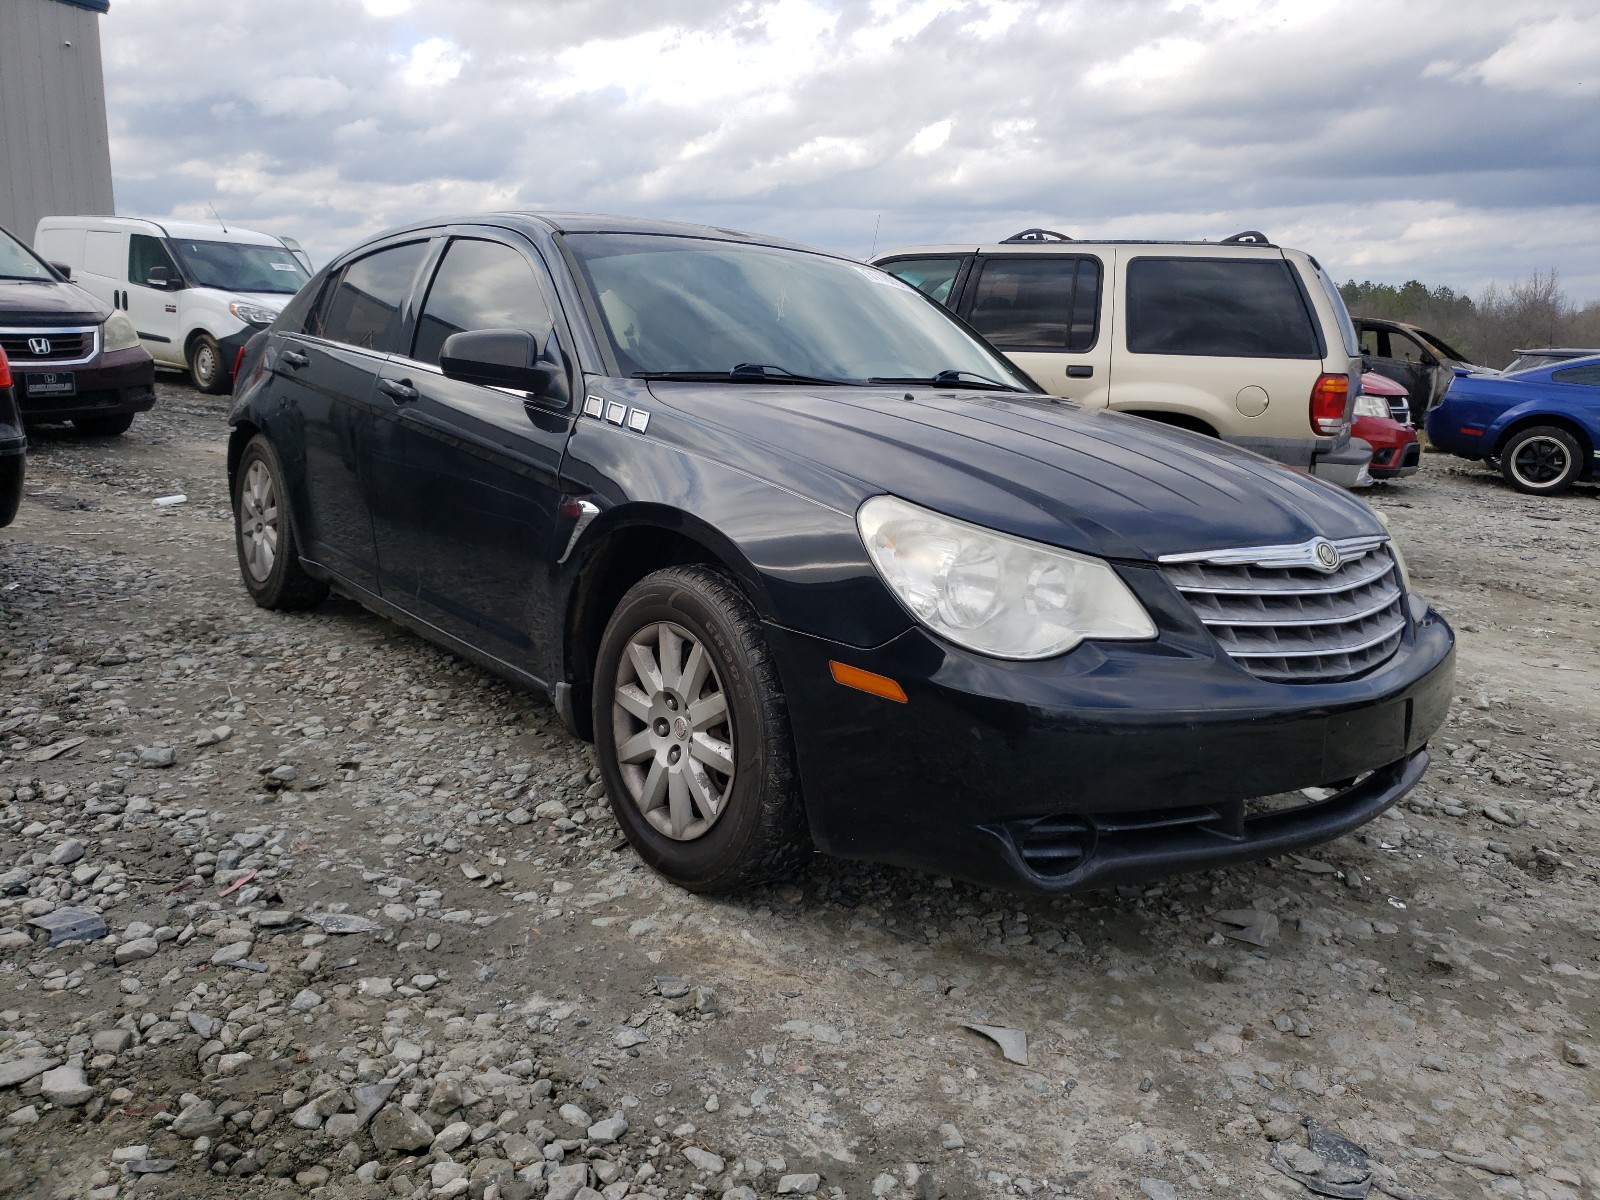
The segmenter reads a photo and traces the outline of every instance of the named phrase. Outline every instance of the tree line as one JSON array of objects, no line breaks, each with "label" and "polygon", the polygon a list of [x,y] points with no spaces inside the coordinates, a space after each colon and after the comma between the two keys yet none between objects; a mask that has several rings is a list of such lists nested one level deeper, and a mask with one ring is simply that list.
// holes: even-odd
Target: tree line
[{"label": "tree line", "polygon": [[1475,297],[1457,293],[1447,286],[1430,288],[1415,279],[1399,286],[1350,280],[1339,289],[1352,316],[1411,323],[1439,337],[1477,364],[1498,369],[1508,365],[1517,349],[1550,346],[1600,348],[1600,300],[1580,307],[1570,301],[1562,289],[1557,271],[1539,272],[1506,287],[1491,283]]}]

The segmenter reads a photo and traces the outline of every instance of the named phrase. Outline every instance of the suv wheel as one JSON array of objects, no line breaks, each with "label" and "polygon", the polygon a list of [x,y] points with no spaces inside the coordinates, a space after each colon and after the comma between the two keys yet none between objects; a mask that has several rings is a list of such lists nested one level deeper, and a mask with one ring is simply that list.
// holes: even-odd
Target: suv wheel
[{"label": "suv wheel", "polygon": [[1552,495],[1567,490],[1582,472],[1585,461],[1583,451],[1576,438],[1564,429],[1552,426],[1539,426],[1517,431],[1505,445],[1499,457],[1501,473],[1514,488],[1527,494]]},{"label": "suv wheel", "polygon": [[192,341],[189,351],[189,367],[194,386],[202,392],[209,394],[219,394],[228,390],[229,374],[219,344],[210,334],[200,333]]},{"label": "suv wheel", "polygon": [[266,609],[289,610],[309,608],[324,600],[330,587],[308,575],[300,563],[289,513],[282,469],[271,442],[259,433],[246,446],[239,463],[233,492],[237,553],[243,581],[255,602]]},{"label": "suv wheel", "polygon": [[726,573],[703,565],[660,570],[641,581],[620,601],[602,639],[596,664],[593,707],[596,750],[613,811],[627,838],[650,866],[678,885],[696,892],[725,892],[786,874],[801,862],[810,851],[784,696],[755,611]]}]

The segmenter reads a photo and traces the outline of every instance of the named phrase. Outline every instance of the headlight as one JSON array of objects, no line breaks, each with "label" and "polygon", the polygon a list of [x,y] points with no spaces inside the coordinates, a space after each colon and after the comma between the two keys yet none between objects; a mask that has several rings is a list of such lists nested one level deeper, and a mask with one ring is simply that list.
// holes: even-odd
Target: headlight
[{"label": "headlight", "polygon": [[1379,396],[1362,394],[1357,400],[1354,412],[1356,416],[1390,418],[1391,411],[1386,401]]},{"label": "headlight", "polygon": [[1038,659],[1060,655],[1088,638],[1127,640],[1150,639],[1158,632],[1146,612],[1106,562],[960,522],[889,496],[876,496],[863,503],[857,516],[859,530],[870,557],[890,588],[917,620],[948,640],[979,653],[1007,659]]},{"label": "headlight", "polygon": [[279,315],[279,311],[252,304],[241,302],[233,302],[229,304],[229,312],[246,323],[257,325],[270,325]]},{"label": "headlight", "polygon": [[104,323],[102,333],[102,351],[107,352],[129,349],[140,345],[140,339],[133,323],[126,315],[120,312],[113,312]]}]

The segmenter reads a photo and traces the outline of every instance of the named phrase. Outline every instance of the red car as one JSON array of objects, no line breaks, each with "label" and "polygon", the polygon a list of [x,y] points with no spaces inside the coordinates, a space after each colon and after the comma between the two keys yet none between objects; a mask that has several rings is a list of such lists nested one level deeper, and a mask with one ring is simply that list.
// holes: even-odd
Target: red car
[{"label": "red car", "polygon": [[1409,412],[1406,389],[1384,376],[1372,371],[1362,375],[1362,394],[1357,399],[1351,435],[1370,443],[1374,451],[1368,471],[1375,480],[1401,478],[1416,473],[1420,467],[1420,446],[1416,430],[1407,422],[1394,419],[1394,413]]}]

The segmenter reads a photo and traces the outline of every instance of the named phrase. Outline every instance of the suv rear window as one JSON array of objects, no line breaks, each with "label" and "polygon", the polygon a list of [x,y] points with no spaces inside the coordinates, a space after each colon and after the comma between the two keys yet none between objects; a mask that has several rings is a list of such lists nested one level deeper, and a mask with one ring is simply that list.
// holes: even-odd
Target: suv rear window
[{"label": "suv rear window", "polygon": [[991,259],[984,261],[967,320],[993,345],[1004,348],[1082,352],[1092,348],[1097,339],[1101,272],[1099,263],[1092,258],[1049,255],[1025,259]]},{"label": "suv rear window", "polygon": [[1319,358],[1323,355],[1305,299],[1285,260],[1261,260],[1139,257],[1130,263],[1127,275],[1127,350],[1137,353],[1220,357]]}]

